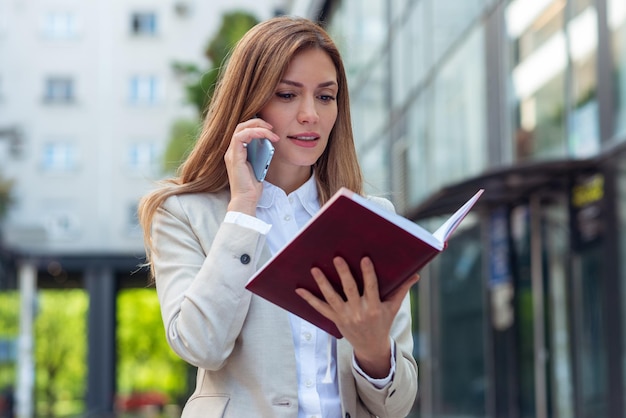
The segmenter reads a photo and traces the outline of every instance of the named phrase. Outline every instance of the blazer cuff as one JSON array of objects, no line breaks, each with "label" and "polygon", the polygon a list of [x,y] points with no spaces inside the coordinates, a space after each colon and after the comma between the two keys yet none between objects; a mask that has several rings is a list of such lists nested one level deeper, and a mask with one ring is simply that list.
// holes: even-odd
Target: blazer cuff
[{"label": "blazer cuff", "polygon": [[396,365],[395,352],[395,343],[394,339],[390,337],[391,347],[391,355],[390,370],[389,374],[385,378],[377,379],[372,378],[367,375],[359,366],[353,352],[352,359],[353,366],[357,372],[367,380],[378,389],[381,389],[387,385],[392,381],[393,376],[395,372]]}]

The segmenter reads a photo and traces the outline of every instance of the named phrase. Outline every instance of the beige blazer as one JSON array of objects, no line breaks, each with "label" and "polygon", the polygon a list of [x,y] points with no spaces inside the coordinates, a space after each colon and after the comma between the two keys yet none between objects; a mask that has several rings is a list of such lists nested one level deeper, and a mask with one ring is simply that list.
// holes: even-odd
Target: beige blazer
[{"label": "beige blazer", "polygon": [[[252,229],[223,221],[229,200],[229,192],[215,194],[190,194],[171,197],[159,209],[154,221],[152,234],[156,251],[153,255],[157,290],[168,342],[173,350],[183,359],[198,368],[196,388],[183,410],[182,417],[231,418],[253,417],[297,418],[298,404],[295,355],[288,313],[245,289],[246,280],[271,256],[264,236]],[[352,368],[352,348],[344,338],[337,342],[337,367],[343,418],[380,417],[403,417],[408,414],[417,393],[417,366],[412,356],[412,347],[410,305],[407,297],[394,323],[392,337],[396,343],[396,370],[392,382],[382,389],[376,388]],[[391,202],[378,198],[381,204],[391,207]]]}]

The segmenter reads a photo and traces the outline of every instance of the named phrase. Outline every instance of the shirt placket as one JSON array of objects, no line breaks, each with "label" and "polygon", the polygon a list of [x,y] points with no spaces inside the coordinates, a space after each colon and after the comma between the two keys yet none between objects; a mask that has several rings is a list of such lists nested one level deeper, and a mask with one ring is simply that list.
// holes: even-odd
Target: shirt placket
[{"label": "shirt placket", "polygon": [[[319,395],[317,391],[317,377],[318,367],[316,359],[317,329],[311,324],[299,318],[294,318],[299,324],[300,331],[299,336],[300,378],[299,384],[302,389],[301,407],[307,418],[321,418],[321,409]],[[297,204],[295,196],[291,195],[287,197],[289,204],[284,206],[285,210],[282,216],[284,230],[288,231],[288,235],[292,237],[296,235],[299,229],[295,213]]]},{"label": "shirt placket", "polygon": [[299,320],[301,329],[300,338],[301,372],[301,383],[303,388],[303,410],[308,418],[317,418],[321,416],[320,402],[319,395],[317,391],[317,364],[315,354],[317,333],[313,325],[303,320]]}]

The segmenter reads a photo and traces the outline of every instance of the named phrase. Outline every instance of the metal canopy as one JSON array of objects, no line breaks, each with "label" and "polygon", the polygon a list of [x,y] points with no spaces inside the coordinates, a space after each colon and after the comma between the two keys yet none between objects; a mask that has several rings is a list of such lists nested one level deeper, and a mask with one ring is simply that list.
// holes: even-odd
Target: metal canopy
[{"label": "metal canopy", "polygon": [[553,192],[567,190],[574,176],[591,172],[599,168],[600,159],[572,160],[571,159],[528,163],[490,171],[478,176],[443,188],[433,194],[414,209],[407,212],[406,217],[415,221],[430,217],[444,215],[454,212],[480,188],[486,189],[475,208],[508,204],[524,200],[532,193],[542,192],[548,199]]}]

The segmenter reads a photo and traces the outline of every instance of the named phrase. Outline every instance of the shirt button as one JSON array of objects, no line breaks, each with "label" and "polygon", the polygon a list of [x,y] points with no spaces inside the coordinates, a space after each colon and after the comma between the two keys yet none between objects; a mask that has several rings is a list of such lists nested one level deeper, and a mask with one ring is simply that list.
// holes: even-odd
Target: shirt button
[{"label": "shirt button", "polygon": [[251,257],[247,254],[242,254],[240,258],[240,262],[245,265],[246,264],[247,264],[251,261]]},{"label": "shirt button", "polygon": [[284,218],[285,221],[289,221],[291,220],[291,216],[289,215],[285,215]]},{"label": "shirt button", "polygon": [[289,203],[293,203],[294,200],[292,196],[288,197],[288,199]]},{"label": "shirt button", "polygon": [[313,385],[312,379],[311,381],[310,379],[306,381],[305,384],[307,388],[311,388]]},{"label": "shirt button", "polygon": [[310,341],[312,336],[311,333],[307,332],[305,333],[304,334],[304,338],[306,341]]}]

